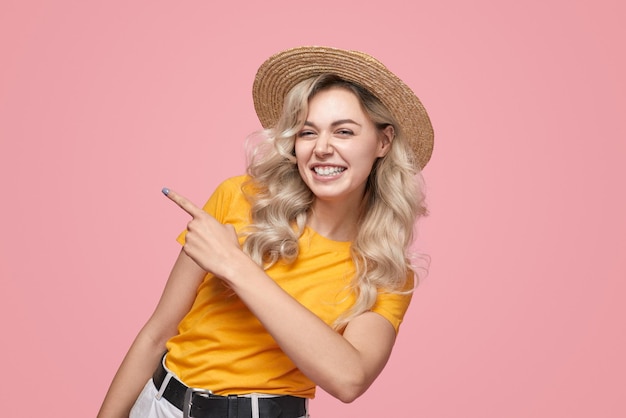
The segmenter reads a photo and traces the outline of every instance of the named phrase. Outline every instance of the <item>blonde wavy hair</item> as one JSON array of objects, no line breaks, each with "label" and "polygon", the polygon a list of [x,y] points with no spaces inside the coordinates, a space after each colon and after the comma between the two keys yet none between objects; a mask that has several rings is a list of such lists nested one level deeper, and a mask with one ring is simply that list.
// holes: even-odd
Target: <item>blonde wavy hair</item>
[{"label": "blonde wavy hair", "polygon": [[325,74],[299,82],[285,97],[283,112],[275,127],[262,132],[263,140],[249,149],[248,173],[251,179],[244,186],[244,191],[251,204],[252,223],[245,232],[244,251],[261,266],[268,268],[278,261],[293,262],[299,254],[298,239],[304,231],[311,206],[315,197],[300,176],[295,160],[295,138],[307,118],[309,100],[320,91],[336,87],[344,88],[356,95],[365,111],[380,131],[392,124],[395,134],[389,153],[375,162],[369,177],[358,218],[359,228],[351,247],[351,254],[356,270],[350,286],[356,298],[352,307],[338,318],[333,327],[340,331],[355,317],[371,309],[375,303],[379,292],[411,292],[417,283],[417,275],[409,249],[414,237],[414,228],[418,218],[427,214],[424,198],[421,176],[415,168],[411,150],[398,124],[384,105],[366,89],[330,74]]}]

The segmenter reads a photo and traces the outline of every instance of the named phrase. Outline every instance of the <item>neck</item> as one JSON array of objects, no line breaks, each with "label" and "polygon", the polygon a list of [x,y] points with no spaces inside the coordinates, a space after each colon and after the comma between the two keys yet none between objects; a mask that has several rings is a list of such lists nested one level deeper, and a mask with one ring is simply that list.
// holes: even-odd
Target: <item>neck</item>
[{"label": "neck", "polygon": [[359,205],[348,205],[343,202],[340,204],[334,202],[324,201],[317,199],[312,206],[308,221],[308,226],[312,228],[317,233],[329,239],[339,241],[350,241],[354,240],[356,236],[357,224],[359,209]]}]

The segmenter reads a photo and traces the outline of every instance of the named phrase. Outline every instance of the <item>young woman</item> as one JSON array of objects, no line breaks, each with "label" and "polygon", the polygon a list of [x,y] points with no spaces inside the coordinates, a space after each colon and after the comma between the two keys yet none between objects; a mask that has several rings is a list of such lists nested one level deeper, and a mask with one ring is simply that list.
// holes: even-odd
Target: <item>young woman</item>
[{"label": "young woman", "polygon": [[155,312],[138,335],[113,380],[98,417],[150,417],[229,417],[296,418],[307,416],[307,400],[313,397],[317,385],[343,402],[351,402],[367,390],[387,362],[415,283],[409,248],[416,220],[426,212],[418,174],[430,158],[434,136],[428,116],[415,94],[380,62],[360,52],[321,47],[302,47],[284,51],[269,58],[258,70],[253,89],[253,98],[266,140],[252,150],[247,174],[224,181],[201,210],[176,192],[164,188],[164,193],[193,217],[179,240],[183,246]]}]

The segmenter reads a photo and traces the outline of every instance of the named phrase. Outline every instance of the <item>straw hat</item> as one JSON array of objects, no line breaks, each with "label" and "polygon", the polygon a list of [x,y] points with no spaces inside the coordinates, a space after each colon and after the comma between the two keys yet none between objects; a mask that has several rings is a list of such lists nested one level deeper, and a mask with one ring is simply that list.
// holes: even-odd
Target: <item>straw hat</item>
[{"label": "straw hat", "polygon": [[432,152],[434,135],[431,123],[426,111],[419,99],[408,86],[379,61],[363,52],[344,50],[328,47],[306,46],[286,50],[273,55],[261,65],[256,75],[253,86],[253,97],[255,109],[263,128],[273,128],[280,117],[285,96],[297,83],[311,77],[325,73],[334,74],[348,81],[358,84],[371,92],[387,107],[399,124],[402,131],[409,142],[414,154],[414,160],[421,169],[429,160]]}]

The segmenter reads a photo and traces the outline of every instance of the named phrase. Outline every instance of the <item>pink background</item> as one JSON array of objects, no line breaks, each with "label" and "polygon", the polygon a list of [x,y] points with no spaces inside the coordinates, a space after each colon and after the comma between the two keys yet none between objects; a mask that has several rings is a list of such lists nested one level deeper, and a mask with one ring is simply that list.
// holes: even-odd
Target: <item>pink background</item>
[{"label": "pink background", "polygon": [[417,292],[388,367],[367,394],[348,407],[321,392],[313,405],[313,417],[378,416],[453,417],[626,417],[626,204],[625,200],[626,110],[625,8],[621,0],[437,1],[199,1],[43,1],[2,0],[0,7],[0,174],[2,181],[0,232],[1,402],[3,416],[93,417],[123,354],[156,303],[179,246],[173,239],[185,225],[188,217],[161,196],[161,187],[169,185],[202,204],[220,180],[242,172],[244,136],[259,128],[251,100],[251,86],[256,69],[266,57],[287,47],[314,44],[364,50],[379,58],[417,91],[430,113],[436,132],[435,153],[425,172],[431,216],[422,222],[417,249],[432,256],[430,272]]}]

